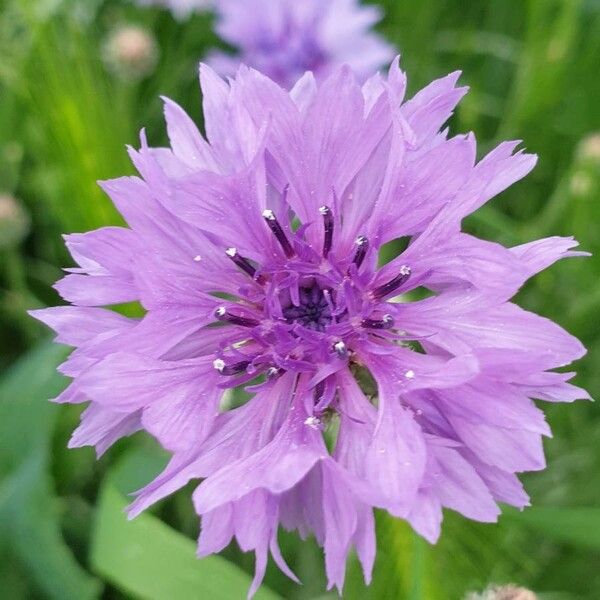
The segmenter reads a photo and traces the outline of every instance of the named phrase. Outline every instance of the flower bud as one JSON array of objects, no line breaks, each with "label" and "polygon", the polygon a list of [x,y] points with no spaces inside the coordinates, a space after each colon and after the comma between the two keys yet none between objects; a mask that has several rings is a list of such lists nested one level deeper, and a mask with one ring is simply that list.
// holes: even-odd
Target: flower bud
[{"label": "flower bud", "polygon": [[492,586],[480,594],[476,593],[472,593],[467,596],[466,600],[537,600],[537,596],[531,591],[525,588],[512,585],[507,585],[503,586]]},{"label": "flower bud", "polygon": [[156,42],[152,35],[143,28],[133,25],[126,25],[115,30],[108,38],[104,47],[104,57],[107,68],[120,78],[139,80],[151,73],[157,63],[158,53]]},{"label": "flower bud", "polygon": [[28,215],[23,208],[15,198],[7,194],[0,194],[0,249],[16,246],[22,241],[29,231],[30,220]]},{"label": "flower bud", "polygon": [[592,198],[599,183],[600,149],[600,132],[594,132],[581,140],[578,146],[573,164],[573,168],[569,184],[572,196]]},{"label": "flower bud", "polygon": [[600,163],[600,132],[595,132],[582,140],[579,147],[579,154],[582,159]]}]

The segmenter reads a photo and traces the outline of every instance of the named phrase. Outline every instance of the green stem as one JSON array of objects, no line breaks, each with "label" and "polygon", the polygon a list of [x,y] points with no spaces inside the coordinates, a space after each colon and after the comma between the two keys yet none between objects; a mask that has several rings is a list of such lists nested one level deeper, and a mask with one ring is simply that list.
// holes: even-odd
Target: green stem
[{"label": "green stem", "polygon": [[424,600],[424,587],[423,583],[425,579],[426,563],[427,558],[426,553],[425,541],[420,536],[413,532],[411,532],[412,539],[411,543],[412,555],[412,566],[408,600]]}]

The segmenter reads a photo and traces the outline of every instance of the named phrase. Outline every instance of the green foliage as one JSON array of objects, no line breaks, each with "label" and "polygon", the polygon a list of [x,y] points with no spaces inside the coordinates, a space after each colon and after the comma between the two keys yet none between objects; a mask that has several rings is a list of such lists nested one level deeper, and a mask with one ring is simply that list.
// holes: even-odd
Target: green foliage
[{"label": "green foliage", "polygon": [[[173,97],[201,122],[196,79],[197,61],[216,41],[209,16],[199,15],[180,23],[160,9],[142,9],[125,0],[0,0],[0,193],[12,193],[31,220],[31,233],[20,246],[0,249],[0,366],[6,372],[0,379],[0,596],[13,599],[172,598],[244,598],[254,561],[232,546],[222,556],[196,561],[193,542],[198,526],[187,488],[129,524],[123,516],[124,496],[152,478],[165,459],[142,435],[119,444],[97,463],[89,450],[66,451],[67,440],[80,411],[47,403],[65,383],[54,370],[66,352],[43,341],[43,330],[24,315],[24,309],[59,301],[50,287],[67,261],[59,234],[120,222],[120,218],[94,181],[132,172],[124,144],[138,145],[138,130],[145,126],[153,145],[165,142],[159,93]],[[564,261],[538,276],[519,293],[520,304],[555,319],[583,340],[589,350],[576,381],[600,398],[600,107],[600,3],[596,0],[507,0],[492,2],[380,0],[387,14],[379,29],[401,50],[411,93],[432,79],[459,68],[471,90],[451,123],[452,131],[475,130],[482,153],[502,139],[521,139],[541,158],[534,173],[468,219],[468,230],[510,246],[548,235],[575,235],[592,258]],[[357,559],[350,560],[345,599],[456,600],[491,583],[513,582],[536,589],[545,600],[594,600],[600,596],[600,417],[592,402],[546,407],[555,437],[547,442],[548,470],[524,477],[534,507],[521,513],[507,510],[497,525],[480,525],[448,512],[441,541],[432,547],[415,536],[404,522],[377,514],[379,547],[372,586],[364,586]],[[305,584],[300,588],[269,566],[263,596],[302,600],[337,597],[325,591],[322,556],[313,539],[301,543],[294,534],[280,534],[283,553]],[[142,25],[156,38],[160,56],[154,73],[138,81],[119,79],[101,60],[106,36],[122,22]]]},{"label": "green foliage", "polygon": [[46,343],[21,359],[0,382],[0,553],[2,563],[16,561],[28,574],[28,580],[17,582],[8,580],[2,587],[8,598],[26,598],[39,589],[45,597],[57,600],[91,600],[99,597],[101,583],[89,576],[78,563],[61,535],[59,513],[59,500],[55,495],[49,469],[51,435],[59,407],[43,401],[45,397],[55,395],[64,387],[64,379],[55,372],[56,367],[65,356],[64,349]]},{"label": "green foliage", "polygon": [[[244,597],[251,582],[251,577],[227,560],[216,555],[197,560],[194,542],[173,530],[158,519],[148,514],[143,514],[128,523],[124,512],[127,502],[109,475],[100,493],[91,551],[91,563],[95,571],[135,597],[145,600],[187,600],[209,598],[216,600],[227,600]],[[140,466],[148,468],[149,464],[147,453],[134,452],[126,457],[119,467],[123,480],[130,486]],[[275,600],[279,597],[263,586],[255,598],[259,600]]]},{"label": "green foliage", "polygon": [[574,545],[600,551],[600,508],[594,507],[571,508],[565,507],[537,507],[519,514],[512,515],[517,523],[526,525],[535,530],[553,539]]}]

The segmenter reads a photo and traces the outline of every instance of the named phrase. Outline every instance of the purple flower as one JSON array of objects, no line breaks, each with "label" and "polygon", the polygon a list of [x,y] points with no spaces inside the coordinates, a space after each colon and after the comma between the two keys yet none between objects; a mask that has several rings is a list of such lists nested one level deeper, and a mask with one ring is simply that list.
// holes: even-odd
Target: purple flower
[{"label": "purple flower", "polygon": [[[443,506],[479,521],[496,521],[499,501],[524,508],[529,502],[516,473],[544,468],[542,437],[551,433],[533,399],[565,403],[588,395],[568,382],[573,374],[553,371],[584,355],[583,345],[555,324],[508,301],[528,278],[563,257],[580,255],[572,238],[552,237],[509,249],[461,232],[461,219],[531,171],[537,158],[516,150],[517,142],[504,142],[477,163],[474,135],[449,136],[443,126],[467,89],[456,87],[458,73],[436,80],[404,103],[406,80],[395,60],[386,79],[376,74],[361,87],[349,67],[343,67],[319,84],[309,72],[288,92],[245,65],[228,84],[207,67],[201,69],[207,141],[180,107],[164,100],[170,148],[149,148],[143,135],[140,151],[129,151],[141,177],[124,177],[101,184],[129,224],[66,237],[77,267],[56,285],[71,306],[33,312],[58,332],[57,341],[78,347],[61,369],[74,380],[58,402],[90,402],[70,445],[94,445],[101,453],[117,439],[143,427],[174,454],[164,473],[140,492],[130,509],[131,517],[194,479],[203,479],[192,498],[202,521],[199,556],[220,551],[235,537],[243,550],[256,552],[256,575],[251,595],[263,579],[268,553],[292,579],[277,545],[278,525],[314,536],[324,548],[329,585],[342,589],[347,552],[354,545],[369,581],[375,553],[372,506],[408,520],[430,542],[439,537]],[[383,244],[401,238],[411,241],[397,258],[379,268],[377,255]],[[127,319],[100,306],[139,301],[147,312],[142,319]],[[254,395],[245,405],[225,410],[232,389],[243,386]]]},{"label": "purple flower", "polygon": [[392,60],[394,53],[392,47],[370,29],[381,19],[381,11],[374,6],[360,6],[359,0],[243,0],[222,0],[214,5],[218,16],[216,29],[222,39],[239,50],[237,56],[215,51],[207,60],[220,74],[233,75],[241,62],[257,69],[284,87],[289,88],[307,71],[312,71],[319,80],[343,64],[349,64],[359,78],[363,80],[370,76],[378,69]]}]

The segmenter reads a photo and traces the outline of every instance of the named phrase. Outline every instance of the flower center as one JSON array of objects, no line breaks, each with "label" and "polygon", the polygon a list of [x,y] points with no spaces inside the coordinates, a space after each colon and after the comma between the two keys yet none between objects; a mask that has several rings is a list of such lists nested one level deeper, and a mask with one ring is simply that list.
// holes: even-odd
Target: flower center
[{"label": "flower center", "polygon": [[[287,371],[315,373],[321,365],[331,363],[334,369],[353,360],[355,343],[366,340],[380,347],[387,342],[393,342],[401,333],[395,329],[394,317],[387,310],[387,298],[398,291],[411,276],[411,268],[403,265],[396,276],[383,283],[368,283],[369,272],[364,263],[371,249],[367,237],[358,235],[351,255],[340,257],[334,251],[336,221],[330,207],[321,205],[318,212],[323,226],[322,243],[315,247],[309,244],[304,234],[309,225],[302,225],[294,231],[289,222],[281,221],[272,209],[265,209],[262,214],[265,223],[277,242],[274,261],[258,264],[241,255],[235,247],[227,248],[226,255],[252,282],[251,286],[240,287],[240,301],[217,307],[214,314],[217,321],[244,328],[248,333],[239,332],[240,340],[226,344],[215,354],[214,368],[229,379],[222,386],[234,387],[250,381],[262,374],[269,380]],[[322,410],[333,398],[333,391],[324,389],[316,394],[323,397],[317,404]],[[283,193],[284,206],[288,188]]]},{"label": "flower center", "polygon": [[319,331],[323,331],[332,321],[331,307],[323,290],[317,284],[313,284],[307,287],[300,287],[299,292],[299,303],[296,305],[290,302],[284,304],[282,310],[284,318],[290,323],[298,323],[310,329]]}]

